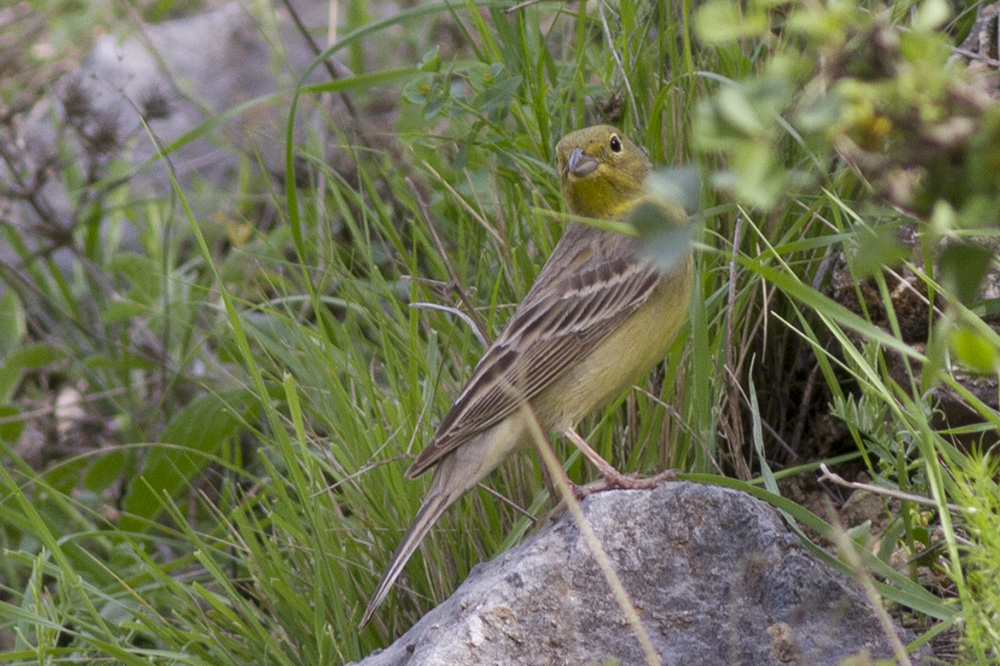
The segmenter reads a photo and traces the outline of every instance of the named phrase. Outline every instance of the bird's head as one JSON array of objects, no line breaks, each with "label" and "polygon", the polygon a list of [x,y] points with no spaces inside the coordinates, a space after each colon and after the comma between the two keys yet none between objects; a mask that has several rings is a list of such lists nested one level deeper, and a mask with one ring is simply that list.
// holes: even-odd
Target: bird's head
[{"label": "bird's head", "polygon": [[569,133],[561,139],[556,148],[559,172],[565,197],[570,211],[577,215],[605,219],[614,219],[642,192],[644,180],[651,167],[647,155],[614,127],[606,125],[597,125]]}]

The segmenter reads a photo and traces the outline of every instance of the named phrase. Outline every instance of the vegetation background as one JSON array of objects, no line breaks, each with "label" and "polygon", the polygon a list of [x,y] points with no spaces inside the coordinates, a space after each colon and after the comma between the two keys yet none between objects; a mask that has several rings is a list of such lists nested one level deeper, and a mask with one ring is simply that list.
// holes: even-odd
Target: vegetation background
[{"label": "vegetation background", "polygon": [[[976,3],[916,2],[546,2],[519,8],[500,0],[457,0],[412,4],[357,0],[340,6],[339,30],[322,56],[345,64],[330,78],[252,102],[284,109],[285,169],[275,174],[255,145],[222,145],[242,158],[232,184],[177,185],[164,197],[138,186],[127,148],[157,138],[147,125],[127,129],[101,115],[73,85],[62,87],[60,105],[43,113],[60,150],[41,164],[28,155],[21,132],[54,83],[104,29],[124,34],[201,9],[200,2],[82,3],[38,0],[5,13],[0,42],[0,240],[16,258],[0,266],[0,663],[118,662],[129,664],[339,663],[361,657],[398,635],[461,582],[471,567],[516,543],[553,509],[531,456],[512,461],[446,516],[370,628],[356,629],[365,602],[424,491],[401,476],[484,349],[471,320],[495,336],[557,240],[563,216],[552,151],[562,133],[597,121],[618,124],[662,165],[698,164],[704,174],[695,293],[687,326],[664,365],[636,390],[583,425],[588,440],[628,471],[678,467],[686,478],[741,488],[773,503],[827,560],[875,586],[892,615],[950,663],[993,664],[1000,655],[1000,495],[997,488],[998,358],[995,240],[1000,188],[1000,108],[992,101],[996,48],[954,48],[979,30]],[[173,175],[175,150],[239,116],[225,109],[161,153],[149,168]],[[136,104],[146,121],[170,114],[170,96],[154,92]],[[267,38],[285,6],[246,2]],[[66,187],[69,215],[53,216],[43,184],[54,179]],[[591,473],[571,449],[555,444],[573,480],[585,482]],[[821,462],[839,476],[876,487],[863,493],[818,477]],[[217,202],[214,216],[195,215],[192,202]],[[136,231],[137,245],[121,241],[125,227]]]}]

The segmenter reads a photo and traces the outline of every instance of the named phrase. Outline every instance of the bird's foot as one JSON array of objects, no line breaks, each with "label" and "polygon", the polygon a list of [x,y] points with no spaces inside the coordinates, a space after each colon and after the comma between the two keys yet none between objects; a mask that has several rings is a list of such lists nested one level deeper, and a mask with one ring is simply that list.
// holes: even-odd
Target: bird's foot
[{"label": "bird's foot", "polygon": [[[625,475],[612,468],[611,472],[597,481],[583,485],[571,483],[569,485],[574,498],[579,502],[591,494],[612,489],[639,490],[656,488],[661,482],[674,480],[678,471],[671,469],[665,470],[651,477],[640,477],[637,473]],[[566,509],[565,502],[560,501],[548,518],[553,521],[559,518]]]},{"label": "bird's foot", "polygon": [[677,473],[674,469],[665,470],[651,477],[641,477],[637,474],[623,474],[613,469],[604,470],[600,480],[586,485],[573,485],[574,496],[579,500],[593,493],[612,489],[633,490],[645,490],[654,488],[662,482],[673,480]]}]

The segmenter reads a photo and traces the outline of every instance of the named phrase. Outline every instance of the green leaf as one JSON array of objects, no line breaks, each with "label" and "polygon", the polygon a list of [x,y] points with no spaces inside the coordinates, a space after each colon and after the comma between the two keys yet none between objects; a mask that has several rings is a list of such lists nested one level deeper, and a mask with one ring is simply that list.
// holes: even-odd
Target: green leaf
[{"label": "green leaf", "polygon": [[646,194],[630,212],[625,221],[633,225],[641,242],[643,255],[654,259],[661,268],[668,270],[677,264],[688,253],[697,225],[688,218],[687,211],[697,211],[700,192],[698,171],[693,168],[676,168],[656,171],[646,179]]},{"label": "green leaf", "polygon": [[155,299],[159,298],[161,292],[160,269],[158,261],[146,256],[128,253],[116,255],[109,263],[109,270],[120,273],[130,281],[131,287],[128,292],[128,297],[133,300],[150,306]]},{"label": "green leaf", "polygon": [[0,363],[0,403],[10,400],[20,383],[24,370],[42,367],[52,362],[58,356],[50,345],[43,344],[33,344],[21,348],[9,354],[5,362]]},{"label": "green leaf", "polygon": [[521,76],[511,76],[497,79],[492,85],[475,98],[473,105],[479,112],[484,114],[507,105],[511,103],[520,87],[522,80]]},{"label": "green leaf", "polygon": [[975,299],[979,292],[981,282],[990,265],[993,255],[991,251],[984,247],[970,243],[961,243],[949,246],[943,253],[940,260],[941,280],[951,293],[963,304],[971,303]]},{"label": "green leaf", "polygon": [[723,44],[747,37],[762,36],[769,26],[766,12],[750,9],[744,12],[740,4],[726,0],[716,0],[701,7],[695,15],[695,26],[699,39],[708,44]]},{"label": "green leaf", "polygon": [[108,323],[119,323],[127,321],[133,318],[146,316],[150,314],[150,308],[145,304],[139,303],[133,300],[117,300],[109,303],[102,311],[102,319]]},{"label": "green leaf", "polygon": [[111,486],[124,473],[127,462],[125,453],[119,450],[112,449],[95,461],[84,477],[84,487],[88,490],[99,495],[108,490]]},{"label": "green leaf", "polygon": [[38,369],[53,363],[62,356],[53,346],[43,343],[37,343],[24,346],[9,358],[7,362],[10,365],[16,365],[21,368],[26,369]]},{"label": "green leaf", "polygon": [[7,289],[0,299],[0,359],[5,359],[19,347],[26,333],[25,313],[22,304],[13,290]]},{"label": "green leaf", "polygon": [[970,327],[960,326],[950,332],[950,342],[952,350],[961,365],[979,374],[995,374],[1000,366],[1000,355],[995,347],[982,335]]},{"label": "green leaf", "polygon": [[786,194],[787,186],[786,179],[787,173],[776,154],[768,147],[755,142],[746,141],[733,153],[732,160],[738,174],[735,184],[736,193],[741,200],[758,209],[767,210],[773,207]]},{"label": "green leaf", "polygon": [[765,132],[766,126],[759,113],[759,107],[752,102],[743,86],[737,87],[723,87],[717,94],[714,99],[715,108],[721,120],[739,135],[749,138],[757,137]]},{"label": "green leaf", "polygon": [[25,427],[24,421],[15,419],[20,415],[20,411],[16,407],[9,405],[0,405],[0,441],[11,444],[19,441]]},{"label": "green leaf", "polygon": [[210,463],[226,439],[236,434],[244,424],[247,408],[241,405],[251,396],[246,390],[237,389],[223,393],[206,395],[189,404],[173,417],[160,438],[162,445],[152,449],[141,473],[132,485],[122,505],[128,514],[122,517],[122,529],[140,531],[148,529],[148,521],[155,520],[164,506],[163,494],[176,499],[193,479]]},{"label": "green leaf", "polygon": [[449,75],[438,73],[426,73],[414,77],[407,83],[402,92],[403,98],[407,101],[422,107],[425,119],[429,119],[441,112],[445,105],[451,98],[451,91],[449,81]]},{"label": "green leaf", "polygon": [[327,92],[338,93],[361,89],[368,89],[398,83],[412,78],[419,71],[413,68],[401,68],[359,75],[302,87],[302,92],[312,94]]},{"label": "green leaf", "polygon": [[422,58],[419,68],[421,72],[439,72],[441,65],[441,58],[439,54],[439,46],[435,45],[434,48],[426,52]]},{"label": "green leaf", "polygon": [[700,186],[700,175],[698,169],[694,167],[679,167],[675,168],[659,169],[648,176],[645,183],[645,187],[647,192],[660,198],[679,204],[686,211],[693,214],[698,211],[701,193]]},{"label": "green leaf", "polygon": [[948,3],[943,0],[924,0],[916,6],[911,26],[914,31],[921,32],[926,32],[935,31],[943,25],[951,17],[951,10]]},{"label": "green leaf", "polygon": [[882,225],[877,227],[860,229],[856,237],[856,249],[853,257],[852,266],[858,279],[864,279],[879,273],[887,266],[897,266],[909,256],[909,251],[899,240],[890,226]]}]

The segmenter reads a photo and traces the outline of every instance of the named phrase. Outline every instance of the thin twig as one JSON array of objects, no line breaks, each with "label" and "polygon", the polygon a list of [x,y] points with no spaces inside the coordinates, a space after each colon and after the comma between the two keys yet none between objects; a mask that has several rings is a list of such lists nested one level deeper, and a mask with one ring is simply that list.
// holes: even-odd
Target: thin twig
[{"label": "thin twig", "polygon": [[[788,444],[768,422],[764,418],[760,418],[760,422],[762,429],[766,430],[785,451],[794,458],[797,458],[795,452]],[[752,403],[749,397],[729,368],[725,368],[744,404],[748,409],[752,407]]]},{"label": "thin twig", "polygon": [[477,487],[487,492],[503,503],[508,505],[523,516],[529,519],[537,525],[539,519],[517,503],[502,494],[488,485],[480,482]]},{"label": "thin twig", "polygon": [[613,40],[604,10],[605,4],[605,0],[598,0],[597,5],[601,23],[612,57],[616,64],[623,81],[627,93],[630,101],[630,106],[634,116],[636,127],[640,126],[640,119],[636,99],[631,87],[626,70],[622,61],[613,45]]},{"label": "thin twig", "polygon": [[506,14],[510,14],[524,9],[531,6],[545,2],[550,0],[526,0],[502,11]]},{"label": "thin twig", "polygon": [[[818,481],[828,481],[841,486],[853,489],[862,490],[876,494],[935,508],[939,508],[939,504],[929,498],[888,488],[857,482],[851,482],[836,474],[831,472],[824,462],[819,466],[822,473]],[[976,514],[978,510],[974,507],[963,507],[955,504],[945,503],[948,510],[954,513]]]},{"label": "thin twig", "polygon": [[443,305],[426,302],[412,302],[408,306],[415,309],[431,309],[446,312],[454,315],[466,322],[481,345],[485,348],[489,346],[490,342],[483,334],[473,319],[457,308],[450,306]]},{"label": "thin twig", "polygon": [[[737,216],[732,244],[733,254],[729,268],[729,281],[727,299],[726,334],[726,372],[731,379],[726,392],[726,398],[729,403],[729,426],[734,434],[744,432],[737,394],[739,383],[737,376],[736,345],[734,332],[737,291],[736,287],[738,262],[736,260],[741,239],[744,218],[741,214]],[[747,461],[743,455],[741,442],[732,437],[730,441],[730,452],[738,478],[747,482],[753,477]]]},{"label": "thin twig", "polygon": [[[885,272],[892,276],[897,280],[897,284],[893,291],[894,296],[899,290],[908,291],[926,306],[933,307],[934,314],[939,317],[943,317],[945,312],[937,306],[931,303],[926,294],[922,293],[898,272],[889,267],[884,267]],[[922,271],[918,271],[913,265],[909,267],[915,278],[920,279],[926,277]]]},{"label": "thin twig", "polygon": [[1000,60],[994,59],[966,49],[958,47],[952,47],[953,53],[975,60],[982,62],[994,68],[1000,68]]},{"label": "thin twig", "polygon": [[833,539],[848,566],[855,572],[855,581],[859,583],[867,596],[872,610],[882,627],[883,633],[892,646],[898,662],[902,666],[912,666],[912,662],[907,654],[906,649],[897,633],[893,622],[883,605],[883,598],[876,587],[870,572],[864,565],[857,551],[856,546],[843,528],[833,529]]},{"label": "thin twig", "polygon": [[[293,6],[290,0],[281,0],[300,34],[304,38],[316,57],[318,57],[323,51],[313,38],[308,29],[303,23],[298,13]],[[358,120],[358,114],[353,104],[345,92],[340,92],[339,95],[345,107],[352,118]],[[324,58],[322,62],[331,80],[337,80],[341,78],[338,74],[328,58]],[[335,31],[331,36],[335,36]]]},{"label": "thin twig", "polygon": [[806,379],[805,387],[803,390],[795,426],[792,437],[793,455],[798,459],[798,455],[793,451],[798,451],[801,443],[802,437],[805,432],[806,422],[810,414],[809,406],[812,402],[813,396],[817,386],[817,378],[820,371],[821,365],[817,362],[810,371]]},{"label": "thin twig", "polygon": [[577,526],[581,536],[608,584],[616,601],[626,618],[643,651],[646,663],[650,666],[662,666],[662,660],[652,644],[651,638],[612,563],[574,495],[565,471],[559,463],[551,446],[548,442],[534,413],[526,402],[521,401],[521,409],[527,423],[534,446],[562,500]]}]

